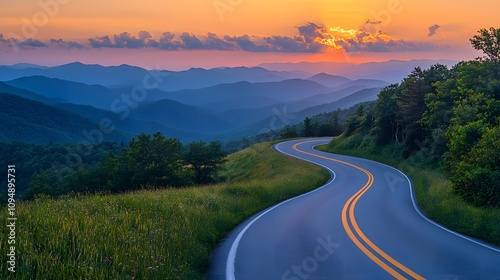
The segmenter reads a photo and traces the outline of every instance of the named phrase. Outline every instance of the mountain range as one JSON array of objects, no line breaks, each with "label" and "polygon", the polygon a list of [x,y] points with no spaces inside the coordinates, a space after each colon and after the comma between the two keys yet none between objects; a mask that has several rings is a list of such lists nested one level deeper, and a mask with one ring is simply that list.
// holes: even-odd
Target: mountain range
[{"label": "mountain range", "polygon": [[[307,73],[308,68],[319,67],[315,64],[307,64],[308,67],[284,69],[281,64],[274,64],[274,71],[261,67],[245,67],[204,69],[194,68],[183,71],[149,70],[127,65],[113,66],[90,65],[73,63],[54,67],[45,67],[27,64],[0,67],[0,91],[2,99],[2,141],[18,140],[36,143],[35,136],[41,141],[76,142],[83,140],[82,129],[97,129],[104,123],[114,127],[113,133],[105,133],[104,140],[127,140],[141,132],[152,133],[159,131],[168,136],[178,138],[185,142],[197,140],[219,140],[223,142],[235,140],[261,132],[301,122],[305,117],[351,106],[361,102],[375,100],[380,89],[390,84],[387,80],[367,78],[361,78],[373,65],[366,65],[358,76],[352,75],[352,69],[361,69],[359,65],[346,68],[347,76],[323,72]],[[8,132],[8,126],[12,125],[13,120],[19,121],[19,125],[29,128],[34,133]],[[386,64],[381,71],[396,71],[414,62],[399,63],[393,68]],[[54,125],[62,118],[69,121],[61,121],[59,126]],[[44,126],[48,133],[42,138]],[[63,125],[73,126],[64,130]],[[49,135],[61,134],[59,138]],[[16,111],[6,109],[17,107]],[[327,67],[322,63],[320,68]]]}]

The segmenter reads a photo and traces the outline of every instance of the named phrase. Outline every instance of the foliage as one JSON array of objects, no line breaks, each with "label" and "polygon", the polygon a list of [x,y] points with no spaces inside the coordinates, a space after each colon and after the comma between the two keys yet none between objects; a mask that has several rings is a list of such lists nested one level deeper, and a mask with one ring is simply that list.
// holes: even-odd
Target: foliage
[{"label": "foliage", "polygon": [[72,143],[95,144],[105,141],[119,141],[123,139],[130,139],[128,135],[118,130],[111,124],[105,122],[99,123],[64,110],[35,101],[10,94],[0,92],[0,136],[0,141],[5,142],[21,141],[36,144],[47,144],[55,142],[60,143]]},{"label": "foliage", "polygon": [[469,40],[475,49],[483,51],[486,56],[493,61],[500,62],[500,28],[498,29],[492,27],[489,29],[482,29],[478,31],[479,35],[476,35]]},{"label": "foliage", "polygon": [[[33,201],[20,202],[16,205],[17,223],[17,239],[18,265],[16,275],[7,270],[7,252],[0,257],[0,279],[205,279],[211,253],[229,232],[248,217],[278,202],[311,190],[327,181],[329,176],[327,172],[314,165],[282,155],[274,151],[269,143],[264,143],[229,156],[220,171],[222,177],[227,179],[226,183],[209,187],[195,187],[179,189],[145,190],[125,194],[80,196],[74,198],[62,197],[57,199],[39,198]],[[7,234],[1,234],[0,244],[7,244]],[[1,211],[0,219],[5,220],[8,211]]]},{"label": "foliage", "polygon": [[288,139],[295,138],[299,137],[299,133],[297,131],[295,127],[286,126],[280,134],[280,138],[283,139]]},{"label": "foliage", "polygon": [[182,187],[194,183],[206,184],[211,183],[226,154],[222,149],[220,143],[212,142],[207,146],[202,142],[193,142],[185,153],[179,140],[172,138],[168,138],[159,133],[152,135],[147,135],[143,133],[129,142],[127,147],[120,150],[109,150],[99,159],[95,158],[92,164],[81,164],[72,169],[64,165],[54,166],[34,175],[32,180],[24,194],[24,199],[32,199],[41,194],[56,196],[72,193],[94,193],[104,191],[114,193],[143,189],[175,187]]},{"label": "foliage", "polygon": [[[335,139],[328,145],[317,147],[324,151],[366,158],[390,165],[401,170],[411,178],[413,184],[418,205],[426,216],[450,229],[500,246],[500,208],[478,207],[465,202],[453,189],[452,185],[440,171],[425,164],[422,164],[415,160],[418,155],[408,159],[402,159],[400,147],[391,145],[381,147],[377,145],[374,136],[364,136],[358,134],[348,137],[342,136]],[[496,154],[490,159],[493,165],[495,160],[498,167],[498,148]]]},{"label": "foliage", "polygon": [[193,142],[189,144],[189,149],[185,156],[185,160],[187,164],[191,165],[194,173],[194,182],[197,184],[207,184],[215,182],[213,176],[215,174],[219,166],[224,163],[224,159],[227,154],[223,151],[220,142],[212,142],[207,145],[202,141],[198,142]]},{"label": "foliage", "polygon": [[[288,139],[303,136],[304,127],[304,123],[302,122],[294,125],[287,125],[280,129],[272,130],[260,133],[252,137],[246,137],[238,141],[233,141],[224,145],[225,150],[229,152],[237,152],[254,144],[282,139]],[[355,114],[356,108],[362,104],[359,104],[347,109],[338,109],[334,111],[323,113],[310,117],[312,124],[316,126],[317,129],[313,135],[314,136],[337,136],[342,134],[346,120],[352,115]],[[370,103],[369,101],[364,104]]]},{"label": "foliage", "polygon": [[[486,58],[460,62],[449,70],[444,65],[436,65],[424,70],[417,67],[399,84],[390,85],[381,91],[375,104],[367,109],[361,108],[346,121],[343,136],[361,135],[373,139],[377,146],[382,147],[393,144],[403,159],[418,160],[430,166],[443,166],[449,179],[454,185],[453,190],[466,201],[475,205],[500,207],[500,190],[498,186],[499,170],[489,159],[497,155],[497,148],[500,144],[496,136],[500,123],[500,65],[499,30],[491,28],[490,30],[481,30],[479,34],[470,40],[474,47],[485,52]],[[359,143],[367,142],[362,139]]]},{"label": "foliage", "polygon": [[[16,170],[16,187],[17,193],[21,196],[24,191],[32,184],[34,177],[40,176],[39,180],[43,179],[47,188],[58,182],[66,175],[82,166],[91,166],[96,165],[100,158],[110,152],[117,153],[122,149],[122,146],[112,142],[105,142],[93,145],[75,144],[61,144],[53,143],[45,145],[37,144],[29,144],[18,142],[0,143],[0,154],[3,155],[0,159],[0,163],[4,166],[15,164],[18,168]],[[6,185],[6,177],[1,179],[3,184]]]},{"label": "foliage", "polygon": [[496,126],[488,129],[481,120],[462,126],[455,127],[451,132],[449,147],[449,151],[445,153],[445,166],[455,191],[468,202],[480,206],[493,206],[500,207],[500,173],[500,127]]}]

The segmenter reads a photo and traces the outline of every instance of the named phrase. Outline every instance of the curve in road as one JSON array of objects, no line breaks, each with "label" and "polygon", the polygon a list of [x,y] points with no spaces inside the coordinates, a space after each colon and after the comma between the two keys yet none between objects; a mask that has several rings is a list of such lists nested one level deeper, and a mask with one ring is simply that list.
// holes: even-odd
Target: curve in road
[{"label": "curve in road", "polygon": [[383,279],[387,278],[410,279],[500,279],[500,249],[451,231],[427,219],[419,210],[414,200],[411,183],[405,175],[389,166],[363,159],[329,154],[313,150],[314,146],[327,143],[331,138],[288,141],[276,145],[275,150],[324,167],[333,175],[330,181],[322,187],[303,195],[288,200],[265,210],[249,219],[232,232],[215,252],[212,259],[212,267],[208,275],[210,279],[286,279],[292,280],[307,279]]}]

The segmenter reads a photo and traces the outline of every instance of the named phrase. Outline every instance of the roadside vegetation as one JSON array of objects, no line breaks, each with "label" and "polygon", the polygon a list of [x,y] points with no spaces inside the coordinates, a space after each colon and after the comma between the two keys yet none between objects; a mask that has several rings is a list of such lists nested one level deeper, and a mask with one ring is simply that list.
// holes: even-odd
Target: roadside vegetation
[{"label": "roadside vegetation", "polygon": [[[21,279],[203,279],[209,264],[210,254],[219,242],[236,226],[251,215],[276,203],[313,189],[326,182],[329,176],[327,172],[311,164],[282,155],[272,150],[270,143],[262,143],[229,156],[217,175],[223,184],[175,189],[144,190],[112,195],[80,195],[75,197],[61,196],[56,199],[40,196],[33,201],[18,202],[16,206],[17,222],[17,237],[16,250],[18,259],[16,276],[7,270],[6,233],[0,236],[2,254],[0,267],[2,279],[16,278]],[[0,219],[6,220],[7,211],[0,211]]]},{"label": "roadside vegetation", "polygon": [[377,146],[374,142],[374,138],[357,135],[353,135],[348,137],[340,136],[327,145],[316,147],[320,150],[333,153],[360,157],[377,161],[394,167],[402,171],[409,176],[413,183],[419,208],[429,218],[441,224],[446,227],[466,235],[480,239],[500,247],[500,209],[489,207],[477,207],[466,202],[454,192],[452,185],[442,171],[438,168],[434,168],[424,165],[424,160],[418,156],[412,157],[406,159],[401,156],[401,149],[393,145],[382,147]]},{"label": "roadside vegetation", "polygon": [[482,30],[470,40],[474,48],[483,51],[485,56],[476,60],[460,62],[451,69],[441,65],[436,65],[424,70],[416,68],[399,84],[390,85],[381,91],[376,102],[366,107],[362,106],[358,107],[357,112],[346,121],[342,136],[335,139],[324,149],[328,151],[370,158],[396,167],[408,173],[414,182],[419,205],[429,217],[456,231],[500,245],[500,29],[491,28]]}]

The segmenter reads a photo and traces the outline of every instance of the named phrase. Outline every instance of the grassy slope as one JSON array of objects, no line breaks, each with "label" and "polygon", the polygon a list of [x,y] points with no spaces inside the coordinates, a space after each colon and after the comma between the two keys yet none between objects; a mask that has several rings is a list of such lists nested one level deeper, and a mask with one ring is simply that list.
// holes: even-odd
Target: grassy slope
[{"label": "grassy slope", "polygon": [[[387,164],[397,168],[404,172],[412,179],[419,207],[428,217],[449,228],[466,235],[481,239],[485,241],[496,245],[500,245],[500,209],[484,208],[475,207],[464,202],[456,195],[452,192],[452,187],[443,174],[435,169],[427,169],[421,168],[413,162],[399,158],[397,149],[389,147],[382,148],[376,147],[364,138],[359,135],[355,135],[348,138],[340,137],[335,139],[332,143],[318,148],[324,151],[367,158]],[[418,162],[418,155],[412,159]]]},{"label": "grassy slope", "polygon": [[[201,279],[208,268],[210,253],[229,231],[249,216],[280,201],[315,188],[328,180],[328,173],[315,166],[271,151],[271,144],[263,143],[230,156],[221,175],[228,178],[229,183],[216,186],[169,190],[146,191],[117,195],[99,195],[57,199],[45,199],[17,204],[17,254],[18,258],[17,277],[21,279],[133,279]],[[0,237],[1,254],[0,279],[6,279],[14,276],[7,271],[6,262],[7,233],[5,228]],[[7,211],[0,211],[1,221],[6,221]]]}]

